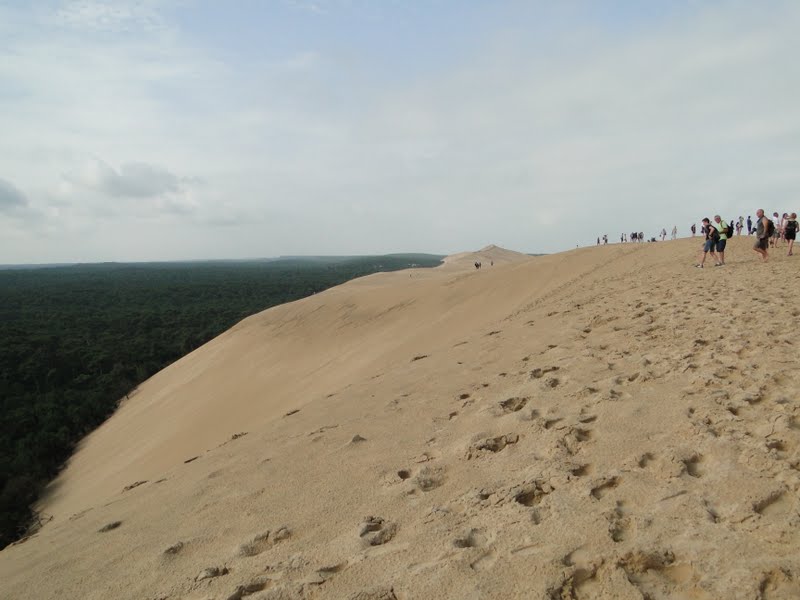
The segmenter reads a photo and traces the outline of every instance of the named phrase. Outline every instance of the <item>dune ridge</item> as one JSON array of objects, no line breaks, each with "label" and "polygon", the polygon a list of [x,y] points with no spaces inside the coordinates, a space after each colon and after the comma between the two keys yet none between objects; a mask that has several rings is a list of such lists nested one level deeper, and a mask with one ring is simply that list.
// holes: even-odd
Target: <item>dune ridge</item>
[{"label": "dune ridge", "polygon": [[730,240],[727,267],[700,271],[690,266],[699,240],[605,246],[534,258],[493,247],[448,258],[442,268],[373,275],[249,318],[147,381],[108,422],[87,438],[40,506],[54,518],[37,535],[0,553],[0,596],[12,598],[145,598],[149,599],[332,598],[367,599],[454,598],[637,599],[800,598],[799,522],[800,416],[797,411],[793,322],[800,313],[800,303],[790,289],[777,283],[794,278],[793,259],[777,256],[770,265],[759,264],[746,237]]}]

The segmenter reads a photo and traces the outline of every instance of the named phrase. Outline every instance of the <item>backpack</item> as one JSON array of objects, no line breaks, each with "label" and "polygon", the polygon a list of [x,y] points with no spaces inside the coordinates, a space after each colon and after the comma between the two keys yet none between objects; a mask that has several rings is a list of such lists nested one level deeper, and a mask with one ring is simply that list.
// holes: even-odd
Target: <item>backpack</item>
[{"label": "backpack", "polygon": [[734,233],[734,227],[732,223],[731,224],[730,222],[725,230],[725,235],[729,238],[733,237]]},{"label": "backpack", "polygon": [[767,236],[770,237],[775,233],[775,226],[774,222],[770,219],[768,219],[767,232]]}]

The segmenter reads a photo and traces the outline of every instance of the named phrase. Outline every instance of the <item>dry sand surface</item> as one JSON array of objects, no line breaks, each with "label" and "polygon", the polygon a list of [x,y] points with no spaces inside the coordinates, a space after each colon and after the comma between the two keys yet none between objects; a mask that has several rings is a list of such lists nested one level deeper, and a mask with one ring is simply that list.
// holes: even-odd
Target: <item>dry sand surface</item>
[{"label": "dry sand surface", "polygon": [[693,268],[698,240],[596,247],[534,258],[494,248],[452,257],[441,268],[373,275],[251,317],[144,383],[108,422],[86,439],[41,506],[53,519],[33,537],[0,553],[0,596],[4,599],[253,599],[333,598],[368,600],[516,598],[569,599],[800,599],[800,425],[796,350],[800,309],[795,284],[800,257],[775,256],[773,263],[760,265],[746,237],[730,241],[726,268]]}]

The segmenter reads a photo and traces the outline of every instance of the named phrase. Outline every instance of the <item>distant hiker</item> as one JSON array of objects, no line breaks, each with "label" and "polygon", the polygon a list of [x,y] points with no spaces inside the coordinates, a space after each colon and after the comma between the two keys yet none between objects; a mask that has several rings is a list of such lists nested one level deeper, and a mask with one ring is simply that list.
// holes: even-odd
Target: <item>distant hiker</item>
[{"label": "distant hiker", "polygon": [[788,251],[787,256],[793,256],[793,246],[798,228],[797,214],[793,212],[788,218],[784,226],[784,236],[788,243]]},{"label": "distant hiker", "polygon": [[741,232],[745,225],[744,222],[744,217],[742,216],[740,216],[738,220],[738,224],[739,226],[738,231],[740,236]]},{"label": "distant hiker", "polygon": [[780,234],[780,239],[785,241],[785,228],[787,223],[789,219],[789,214],[787,213],[783,213],[781,220],[780,230],[781,236]]},{"label": "distant hiker", "polygon": [[674,225],[671,234],[671,239],[673,240],[677,239],[678,231],[677,225]]},{"label": "distant hiker", "polygon": [[747,220],[747,224],[748,236],[752,234],[753,233],[753,229],[751,216],[748,215]]},{"label": "distant hiker", "polygon": [[724,266],[725,262],[725,249],[727,240],[732,233],[731,228],[728,223],[721,219],[720,215],[715,215],[714,221],[710,226],[718,231],[718,239],[716,245],[716,250],[719,256],[719,261],[716,266]]},{"label": "distant hiker", "polygon": [[639,232],[638,235],[638,239],[641,243],[644,239],[644,235],[643,232]]},{"label": "distant hiker", "polygon": [[600,243],[600,237],[598,237],[597,240],[596,245],[598,245],[599,247]]},{"label": "distant hiker", "polygon": [[692,237],[695,237],[696,233],[696,225],[693,223],[691,226],[691,231]]},{"label": "distant hiker", "polygon": [[608,236],[609,235],[605,234],[603,236],[603,243],[605,246],[608,242]]},{"label": "distant hiker", "polygon": [[718,230],[710,225],[710,221],[707,217],[701,220],[703,224],[702,229],[704,233],[705,239],[703,247],[703,252],[701,261],[695,266],[698,268],[704,268],[704,263],[709,252],[717,265],[718,264],[715,252],[716,245],[719,239],[719,235]]},{"label": "distant hiker", "polygon": [[757,220],[756,225],[756,241],[752,249],[761,256],[763,262],[768,262],[768,250],[771,236],[775,228],[773,222],[764,215],[763,208],[756,211]]},{"label": "distant hiker", "polygon": [[735,227],[737,236],[741,235],[742,225],[741,223],[737,221]]},{"label": "distant hiker", "polygon": [[770,239],[770,245],[773,247],[777,247],[777,243],[780,238],[781,232],[781,225],[782,227],[781,219],[778,213],[774,211],[772,220],[773,224],[773,233]]}]

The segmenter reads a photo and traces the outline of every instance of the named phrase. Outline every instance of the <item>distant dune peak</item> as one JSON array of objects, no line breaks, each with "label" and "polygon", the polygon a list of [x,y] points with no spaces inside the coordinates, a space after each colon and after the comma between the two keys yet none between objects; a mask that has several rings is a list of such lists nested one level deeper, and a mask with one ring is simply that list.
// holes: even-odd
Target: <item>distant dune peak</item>
[{"label": "distant dune peak", "polygon": [[526,254],[503,248],[493,244],[490,244],[477,251],[471,251],[450,255],[443,260],[444,264],[454,266],[472,266],[475,262],[479,262],[484,266],[490,266],[493,264],[505,264],[529,259],[531,257]]}]

